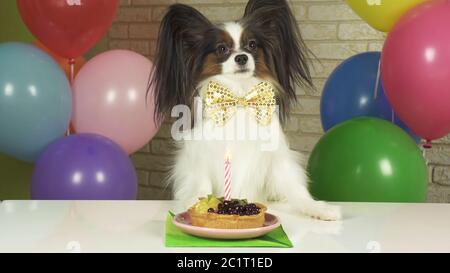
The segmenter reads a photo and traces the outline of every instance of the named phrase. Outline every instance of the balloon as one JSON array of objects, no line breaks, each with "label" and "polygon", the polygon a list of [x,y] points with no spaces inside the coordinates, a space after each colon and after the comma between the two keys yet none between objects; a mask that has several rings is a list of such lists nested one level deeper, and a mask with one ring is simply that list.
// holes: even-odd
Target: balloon
[{"label": "balloon", "polygon": [[85,59],[89,60],[91,59],[97,55],[106,51],[110,48],[109,47],[108,41],[109,41],[107,33],[96,43],[96,45],[92,48],[85,54],[84,55]]},{"label": "balloon", "polygon": [[4,155],[0,154],[0,200],[17,200],[30,199],[30,189],[31,177],[33,169],[33,165],[12,158]]},{"label": "balloon", "polygon": [[412,139],[417,143],[415,144],[420,144],[422,141],[422,139],[417,135],[402,121],[397,117],[399,116],[395,116],[394,120],[394,124],[395,124],[401,128],[412,137]]},{"label": "balloon", "polygon": [[310,187],[311,194],[316,198],[330,201],[371,202],[424,202],[427,196],[428,174],[426,163],[419,148],[410,137],[400,129],[390,123],[380,119],[365,117],[361,117],[343,123],[333,128],[323,136],[313,150],[308,163],[308,172],[311,180]]},{"label": "balloon", "polygon": [[151,62],[146,58],[136,53],[125,50],[113,50],[101,54],[93,58],[82,68],[74,82],[74,111],[72,119],[74,130],[78,133],[94,133],[106,136],[120,145],[124,150],[130,154],[142,148],[156,133],[158,128],[154,120],[154,104],[151,94],[146,104],[146,95],[148,82],[152,67]]},{"label": "balloon", "polygon": [[33,46],[19,43],[5,43],[0,45],[0,152],[25,161],[34,162],[47,145],[64,135],[69,123],[71,112],[71,93],[69,83],[64,73],[56,63],[45,53]]},{"label": "balloon", "polygon": [[31,42],[36,39],[33,36],[28,30],[21,18],[15,1],[7,0],[8,1],[2,0],[4,1],[0,1],[0,42],[16,41],[25,42]]},{"label": "balloon", "polygon": [[31,194],[33,199],[65,200],[104,200],[108,199],[115,200],[137,199],[137,178],[133,165],[125,152],[116,144],[103,136],[91,134],[78,134],[63,138],[51,144],[38,160],[33,174],[31,186]]},{"label": "balloon", "polygon": [[394,112],[385,94],[384,90],[378,94],[376,100],[376,105],[373,110],[368,116],[375,117],[389,121],[401,128],[418,144],[421,142],[421,138],[414,133]]},{"label": "balloon", "polygon": [[[71,66],[69,63],[69,59],[64,58],[58,55],[49,49],[39,41],[35,41],[34,44],[37,47],[41,49],[53,58],[60,66],[65,72],[68,79],[71,80]],[[86,62],[85,58],[81,56],[75,59],[74,68],[74,77],[76,76],[81,68]]]},{"label": "balloon", "polygon": [[33,34],[45,45],[60,56],[67,58],[75,58],[81,56],[97,43],[111,25],[117,11],[119,0],[91,0],[87,1],[75,0],[53,0],[49,1],[35,0],[17,0],[18,7],[23,20]]},{"label": "balloon", "polygon": [[[379,69],[380,52],[365,52],[351,57],[338,66],[331,74],[324,87],[323,94],[321,100],[321,117],[322,125],[325,131],[340,123],[356,117],[365,116],[376,117],[390,121],[403,128],[418,144],[421,140],[394,114],[393,110],[385,96],[380,80],[377,87],[377,78],[379,78]],[[376,95],[375,93],[376,86],[377,88]]]},{"label": "balloon", "polygon": [[[427,140],[432,140],[440,138],[450,133],[450,49],[450,2],[443,0],[429,1],[410,11],[401,19],[388,36],[382,53],[381,70],[382,79],[387,98],[401,119],[418,135]],[[410,42],[412,36],[414,41]]]},{"label": "balloon", "polygon": [[400,18],[404,14],[409,10],[418,5],[422,3],[427,0],[346,0],[348,5],[364,20],[370,25],[379,31],[388,32],[391,30],[394,25]]}]

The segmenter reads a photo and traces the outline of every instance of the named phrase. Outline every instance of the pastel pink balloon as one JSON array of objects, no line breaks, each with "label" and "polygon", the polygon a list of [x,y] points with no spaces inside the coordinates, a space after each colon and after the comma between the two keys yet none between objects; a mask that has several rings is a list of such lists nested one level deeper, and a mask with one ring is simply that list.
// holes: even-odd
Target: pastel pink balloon
[{"label": "pastel pink balloon", "polygon": [[85,64],[78,74],[73,85],[74,92],[73,99],[73,110],[72,123],[76,133],[96,133],[107,137],[119,144],[129,155],[140,149],[148,143],[156,133],[158,128],[154,121],[154,105],[152,93],[149,93],[148,100],[146,104],[146,95],[149,77],[152,67],[152,63],[142,55],[126,50],[112,50],[98,55]]},{"label": "pastel pink balloon", "polygon": [[450,0],[436,0],[426,2],[410,11],[402,17],[387,37],[382,54],[381,65],[382,82],[388,99],[392,105],[394,110],[405,123],[418,135],[427,140],[438,139],[450,133]]}]

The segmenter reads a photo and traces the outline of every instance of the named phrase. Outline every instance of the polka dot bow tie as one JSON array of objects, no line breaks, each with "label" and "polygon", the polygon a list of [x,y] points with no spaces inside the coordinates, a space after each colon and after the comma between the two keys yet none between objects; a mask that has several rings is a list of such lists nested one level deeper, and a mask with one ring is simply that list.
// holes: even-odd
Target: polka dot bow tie
[{"label": "polka dot bow tie", "polygon": [[221,84],[211,80],[208,84],[205,102],[206,106],[206,111],[208,115],[214,122],[218,126],[223,126],[236,113],[237,107],[244,107],[255,116],[258,123],[262,125],[267,125],[271,123],[273,113],[275,110],[276,104],[274,86],[269,82],[262,82],[254,86],[244,97],[236,97],[231,90]]}]

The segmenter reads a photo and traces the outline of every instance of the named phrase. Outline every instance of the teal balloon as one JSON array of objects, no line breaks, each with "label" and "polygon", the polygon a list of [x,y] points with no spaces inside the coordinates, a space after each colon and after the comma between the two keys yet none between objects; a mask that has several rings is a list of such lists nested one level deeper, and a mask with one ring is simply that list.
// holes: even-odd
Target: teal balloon
[{"label": "teal balloon", "polygon": [[2,43],[0,47],[0,153],[28,162],[34,162],[47,145],[64,135],[68,127],[71,114],[71,108],[72,102],[70,86],[65,74],[54,60],[41,50],[31,45],[20,43]]},{"label": "teal balloon", "polygon": [[364,117],[350,120],[333,127],[321,138],[313,150],[307,167],[311,183],[309,185],[311,194],[318,199],[330,201],[371,202],[425,202],[427,196],[428,174],[426,163],[419,148],[409,135],[400,128],[387,121],[375,118]]}]

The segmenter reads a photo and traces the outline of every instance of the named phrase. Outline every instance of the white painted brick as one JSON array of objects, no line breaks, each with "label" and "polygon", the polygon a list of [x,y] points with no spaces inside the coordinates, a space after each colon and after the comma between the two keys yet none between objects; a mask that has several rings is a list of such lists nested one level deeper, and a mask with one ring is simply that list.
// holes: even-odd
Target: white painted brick
[{"label": "white painted brick", "polygon": [[302,35],[302,36],[306,41],[311,40],[335,40],[337,37],[337,24],[333,23],[303,23],[303,22],[299,24],[299,25]]},{"label": "white painted brick", "polygon": [[333,59],[337,59],[341,60],[346,59],[354,55],[367,51],[367,42],[357,42],[359,43],[351,42],[341,42],[337,43],[333,42],[334,43],[324,42],[308,42],[307,45],[309,49],[313,52],[314,56],[322,60]]},{"label": "white painted brick", "polygon": [[448,145],[432,145],[434,146],[430,149],[426,151],[426,156],[429,161],[430,164],[443,165],[450,165],[450,146]]},{"label": "white painted brick", "polygon": [[378,42],[369,42],[368,49],[368,51],[382,51],[382,50],[384,43],[385,42],[382,41]]},{"label": "white painted brick", "polygon": [[287,123],[285,127],[285,131],[288,132],[295,132],[299,131],[299,117],[295,115],[291,115],[287,121]]},{"label": "white painted brick", "polygon": [[349,7],[349,6],[342,2],[341,4],[326,4],[310,5],[308,13],[308,19],[312,21],[330,21],[353,20],[358,20],[359,18]]},{"label": "white painted brick", "polygon": [[385,36],[380,32],[374,29],[365,23],[361,22],[355,22],[353,23],[343,23],[339,24],[338,33],[338,38],[341,40],[360,40],[381,39]]},{"label": "white painted brick", "polygon": [[320,138],[320,136],[293,134],[288,134],[288,140],[290,144],[291,149],[302,152],[311,152],[317,143]]},{"label": "white painted brick", "polygon": [[242,18],[243,13],[244,11],[244,7],[239,5],[234,5],[229,7],[225,8],[222,6],[197,6],[198,10],[210,20],[213,22],[225,22],[237,20],[241,18]]},{"label": "white painted brick", "polygon": [[447,186],[450,186],[450,169],[447,165],[447,167],[441,166],[435,166],[433,172],[433,182],[436,183]]},{"label": "white painted brick", "polygon": [[323,129],[321,123],[320,117],[300,117],[299,119],[299,123],[300,131],[303,133],[310,133],[321,134],[323,133]]},{"label": "white painted brick", "polygon": [[326,79],[319,79],[315,78],[317,79],[313,79],[313,82],[314,88],[310,90],[311,91],[307,94],[314,96],[321,96],[324,86],[326,83]]},{"label": "white painted brick", "polygon": [[320,99],[318,98],[307,98],[301,97],[299,100],[299,104],[293,109],[293,113],[299,114],[303,114],[316,115],[320,114]]},{"label": "white painted brick", "polygon": [[137,170],[138,185],[139,184],[141,186],[148,186],[149,184],[149,172],[146,170]]},{"label": "white painted brick", "polygon": [[311,70],[311,74],[313,78],[328,78],[328,77],[331,73],[337,66],[340,62],[341,61],[325,60],[311,60],[311,64],[310,68]]},{"label": "white painted brick", "polygon": [[433,203],[449,203],[450,201],[450,187],[448,186],[444,186],[436,184],[430,184],[428,188],[428,196],[427,201]]},{"label": "white painted brick", "polygon": [[294,5],[290,7],[292,7],[292,10],[297,21],[298,20],[306,20],[307,18],[307,10],[306,6],[302,5]]},{"label": "white painted brick", "polygon": [[172,198],[172,194],[170,189],[164,189],[156,187],[139,187],[138,192],[138,200],[171,200]]}]

